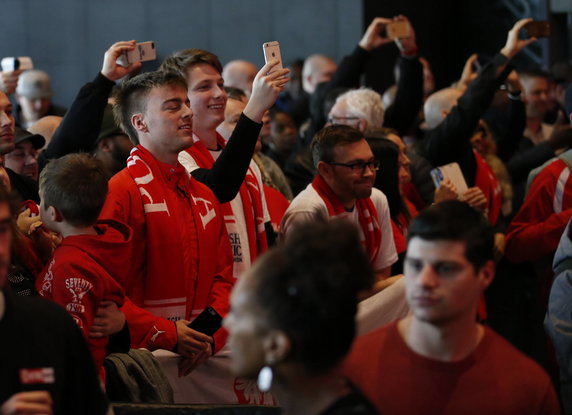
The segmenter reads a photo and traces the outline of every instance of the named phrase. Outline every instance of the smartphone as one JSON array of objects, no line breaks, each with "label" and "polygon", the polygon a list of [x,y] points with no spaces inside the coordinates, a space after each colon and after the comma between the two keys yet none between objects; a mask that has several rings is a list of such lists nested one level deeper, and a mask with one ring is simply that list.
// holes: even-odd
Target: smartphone
[{"label": "smartphone", "polygon": [[221,327],[222,323],[222,318],[218,312],[213,308],[209,306],[202,311],[188,326],[190,328],[197,331],[207,335],[211,336]]},{"label": "smartphone", "polygon": [[408,38],[411,34],[411,28],[409,22],[405,21],[396,21],[388,23],[385,27],[385,36],[392,39],[399,38]]},{"label": "smartphone", "polygon": [[2,67],[2,71],[7,72],[18,70],[29,70],[33,69],[33,63],[31,57],[4,57],[0,62],[0,66]]},{"label": "smartphone", "polygon": [[548,21],[533,21],[528,23],[524,27],[527,32],[528,38],[534,37],[538,38],[543,37],[549,37],[551,33],[550,24]]},{"label": "smartphone", "polygon": [[267,63],[272,60],[278,60],[279,64],[273,67],[269,74],[274,72],[283,68],[279,42],[275,41],[263,43],[263,48],[265,63]]},{"label": "smartphone", "polygon": [[436,188],[440,187],[442,180],[449,179],[455,187],[458,195],[464,194],[468,189],[465,179],[458,163],[454,162],[446,165],[435,168],[430,173]]},{"label": "smartphone", "polygon": [[130,51],[125,52],[117,59],[117,63],[122,66],[128,66],[133,63],[140,62],[155,60],[156,58],[156,54],[155,45],[153,41],[146,41],[148,42],[137,43],[134,49]]}]

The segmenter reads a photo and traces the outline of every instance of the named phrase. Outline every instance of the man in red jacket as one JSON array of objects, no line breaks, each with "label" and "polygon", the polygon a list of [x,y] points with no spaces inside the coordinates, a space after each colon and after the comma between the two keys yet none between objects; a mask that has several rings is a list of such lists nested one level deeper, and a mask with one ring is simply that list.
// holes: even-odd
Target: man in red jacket
[{"label": "man in red jacket", "polygon": [[128,298],[122,308],[130,327],[133,347],[174,350],[189,359],[187,368],[193,368],[222,347],[226,336],[224,330],[220,330],[212,337],[187,327],[190,321],[209,305],[224,317],[229,308],[229,294],[233,284],[231,272],[232,261],[229,244],[218,202],[211,190],[188,175],[177,159],[179,152],[192,145],[193,113],[189,106],[186,81],[177,75],[157,72],[139,75],[125,83],[117,96],[116,113],[135,146],[127,163],[127,167],[109,181],[109,194],[100,217],[117,219],[131,226],[133,230],[133,255],[128,260],[129,272],[123,284]]}]

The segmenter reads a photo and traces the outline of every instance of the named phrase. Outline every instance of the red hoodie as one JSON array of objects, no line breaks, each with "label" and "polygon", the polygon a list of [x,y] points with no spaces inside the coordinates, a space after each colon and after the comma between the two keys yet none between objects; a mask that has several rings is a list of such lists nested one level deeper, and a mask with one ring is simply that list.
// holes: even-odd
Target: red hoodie
[{"label": "red hoodie", "polygon": [[72,316],[84,334],[95,362],[97,369],[101,372],[109,338],[90,338],[89,333],[101,301],[114,301],[120,308],[124,301],[124,292],[118,281],[122,281],[127,270],[126,262],[130,260],[131,248],[131,227],[113,220],[100,220],[94,226],[98,235],[79,235],[66,237],[55,251],[52,258],[36,280],[36,287],[40,295],[51,300],[64,307]]}]

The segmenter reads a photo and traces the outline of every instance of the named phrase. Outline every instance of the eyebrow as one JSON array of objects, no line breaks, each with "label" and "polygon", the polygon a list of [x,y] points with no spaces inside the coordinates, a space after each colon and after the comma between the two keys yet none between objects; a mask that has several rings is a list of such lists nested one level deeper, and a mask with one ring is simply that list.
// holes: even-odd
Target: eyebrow
[{"label": "eyebrow", "polygon": [[183,102],[184,101],[180,98],[172,98],[163,102],[162,106],[164,106],[173,103],[182,104]]}]

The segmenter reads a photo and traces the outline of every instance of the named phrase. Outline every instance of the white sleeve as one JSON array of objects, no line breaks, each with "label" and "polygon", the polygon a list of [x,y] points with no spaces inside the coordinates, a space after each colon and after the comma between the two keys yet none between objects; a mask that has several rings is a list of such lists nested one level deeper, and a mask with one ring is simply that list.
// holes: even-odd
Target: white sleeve
[{"label": "white sleeve", "polygon": [[378,222],[380,226],[382,234],[382,238],[380,246],[380,251],[374,263],[374,270],[377,271],[389,267],[397,261],[398,257],[395,246],[387,198],[381,191],[371,193],[378,216]]},{"label": "white sleeve", "polygon": [[259,168],[254,161],[251,160],[250,164],[250,168],[251,168],[256,178],[260,191],[262,203],[263,214],[264,222],[270,222],[271,220],[267,205],[262,177],[262,175]]}]

